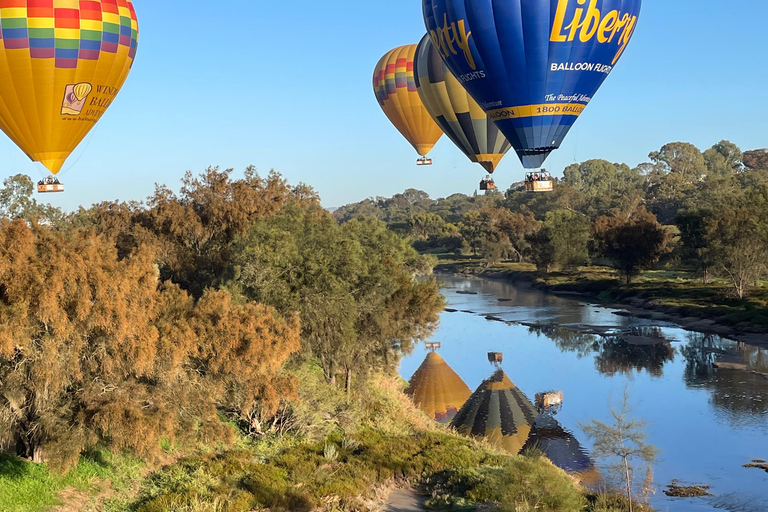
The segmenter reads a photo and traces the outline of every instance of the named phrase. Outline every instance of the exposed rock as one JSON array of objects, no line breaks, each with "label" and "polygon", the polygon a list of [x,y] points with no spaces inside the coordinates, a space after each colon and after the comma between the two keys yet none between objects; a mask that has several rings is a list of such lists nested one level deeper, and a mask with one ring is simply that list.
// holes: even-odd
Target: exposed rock
[{"label": "exposed rock", "polygon": [[699,498],[701,497],[716,496],[708,492],[711,486],[683,486],[673,483],[668,485],[666,490],[663,492],[668,496],[672,497],[693,498]]}]

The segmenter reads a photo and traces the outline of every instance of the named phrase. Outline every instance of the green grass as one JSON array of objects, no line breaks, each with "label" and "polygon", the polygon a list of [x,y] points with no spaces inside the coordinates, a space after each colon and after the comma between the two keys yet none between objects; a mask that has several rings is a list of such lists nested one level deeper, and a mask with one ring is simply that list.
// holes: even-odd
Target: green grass
[{"label": "green grass", "polygon": [[[294,372],[299,379],[301,400],[289,414],[290,431],[277,431],[258,439],[241,437],[229,450],[202,448],[142,479],[141,475],[150,469],[142,461],[97,450],[88,454],[64,477],[48,471],[45,465],[34,465],[9,456],[0,456],[0,512],[41,512],[58,503],[57,493],[69,487],[88,494],[102,512],[242,512],[265,509],[277,512],[321,510],[336,511],[367,510],[366,498],[371,498],[375,488],[399,479],[422,484],[433,494],[432,507],[458,510],[489,501],[497,512],[553,511],[622,512],[625,508],[598,508],[599,499],[589,496],[569,477],[541,456],[520,457],[500,453],[481,442],[449,432],[420,414],[402,392],[403,380],[375,374],[357,384],[357,392],[352,396],[325,383],[318,369],[307,364]],[[166,443],[165,450],[172,451],[174,447]],[[110,487],[109,500],[103,493]]]},{"label": "green grass", "polygon": [[83,456],[77,466],[65,475],[59,475],[51,471],[44,464],[34,464],[0,453],[0,512],[20,512],[39,511],[60,503],[56,493],[70,487],[92,494],[96,494],[103,489],[104,483],[108,480],[115,491],[124,490],[131,482],[139,477],[143,463],[135,458],[114,455],[107,451],[94,451]]},{"label": "green grass", "polygon": [[[451,475],[484,474],[490,477],[478,482],[478,487],[467,491],[466,501],[478,502],[496,500],[492,490],[505,486],[510,508],[513,501],[531,503],[530,510],[555,511],[581,510],[587,504],[586,497],[567,475],[543,459],[530,459],[499,454],[483,448],[472,440],[444,432],[430,432],[407,436],[392,436],[373,429],[365,429],[347,439],[339,431],[321,443],[303,443],[288,449],[263,464],[248,450],[229,451],[212,457],[195,457],[186,459],[151,476],[140,498],[132,508],[138,512],[158,512],[175,508],[205,510],[219,506],[227,512],[244,512],[255,509],[308,511],[332,502],[337,510],[361,510],[360,497],[376,485],[396,479],[417,482],[424,480],[430,487],[437,488],[442,480],[430,476],[439,475],[453,482]],[[336,446],[337,458],[329,459],[325,454],[329,445]]]}]

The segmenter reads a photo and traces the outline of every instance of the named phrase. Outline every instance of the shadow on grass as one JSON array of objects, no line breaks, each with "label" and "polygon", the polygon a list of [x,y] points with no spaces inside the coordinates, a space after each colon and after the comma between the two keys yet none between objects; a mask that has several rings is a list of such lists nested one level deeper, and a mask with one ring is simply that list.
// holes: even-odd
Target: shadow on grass
[{"label": "shadow on grass", "polygon": [[0,453],[0,478],[11,480],[21,480],[29,474],[29,463],[17,457],[6,454]]}]

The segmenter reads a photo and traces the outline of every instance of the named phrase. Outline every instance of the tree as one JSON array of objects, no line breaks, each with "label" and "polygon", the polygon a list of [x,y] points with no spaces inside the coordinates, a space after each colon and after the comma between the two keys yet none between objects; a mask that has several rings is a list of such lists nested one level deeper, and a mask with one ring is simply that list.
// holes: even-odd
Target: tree
[{"label": "tree", "polygon": [[625,276],[627,284],[631,283],[632,279],[640,270],[648,268],[659,260],[661,256],[667,252],[667,244],[670,236],[659,223],[653,214],[642,208],[627,220],[617,217],[601,217],[596,220],[593,226],[594,237],[601,253],[613,262],[616,267]]},{"label": "tree", "polygon": [[27,175],[17,174],[3,180],[3,187],[0,191],[0,216],[9,219],[21,219],[31,222],[39,222],[51,224],[60,222],[63,216],[61,210],[48,204],[39,204],[33,196],[35,189],[34,183]]},{"label": "tree", "polygon": [[536,266],[539,271],[546,273],[550,272],[555,262],[554,246],[548,229],[541,227],[539,230],[526,236],[526,239],[529,245],[529,258]]},{"label": "tree", "polygon": [[588,217],[580,213],[566,210],[556,210],[547,213],[544,226],[552,245],[553,261],[563,269],[569,270],[589,262],[588,245],[590,234],[590,223]]},{"label": "tree", "polygon": [[743,157],[743,163],[748,169],[755,170],[768,170],[768,147],[763,149],[758,149],[744,152]]},{"label": "tree", "polygon": [[715,264],[712,254],[708,229],[709,221],[712,216],[712,212],[708,210],[688,210],[682,212],[678,215],[677,224],[680,231],[680,237],[682,242],[683,252],[683,257],[690,261],[695,262],[698,268],[702,273],[703,284],[709,284],[710,278],[710,269]]},{"label": "tree", "polygon": [[768,253],[768,226],[765,222],[768,212],[764,205],[754,204],[746,207],[726,208],[716,212],[709,221],[707,228],[707,238],[710,244],[712,257],[720,272],[729,279],[737,297],[744,298],[763,270]]},{"label": "tree", "polygon": [[631,417],[632,410],[628,389],[625,388],[621,405],[617,408],[611,405],[610,410],[613,423],[606,423],[595,419],[588,423],[580,425],[588,437],[594,441],[592,453],[596,458],[604,458],[614,462],[610,467],[619,475],[624,483],[629,506],[631,512],[633,508],[632,501],[635,474],[639,468],[634,461],[638,460],[647,465],[645,469],[647,474],[651,475],[652,465],[655,461],[659,452],[655,447],[646,443],[647,437],[645,430],[648,423]]},{"label": "tree", "polygon": [[700,150],[691,143],[675,142],[664,145],[658,152],[653,152],[648,155],[651,161],[662,166],[668,174],[669,173],[680,175],[686,183],[694,183],[700,180],[707,172],[706,162]]},{"label": "tree", "polygon": [[707,168],[707,172],[708,176],[720,176],[724,177],[736,173],[740,172],[743,167],[743,155],[741,150],[734,144],[726,140],[722,140],[711,148],[705,151],[703,155]]},{"label": "tree", "polygon": [[91,224],[97,231],[113,239],[120,248],[122,257],[128,257],[133,249],[148,244],[156,246],[159,252],[157,262],[162,279],[174,282],[197,298],[201,297],[207,288],[220,286],[231,278],[231,249],[236,239],[246,234],[253,224],[262,218],[274,216],[290,198],[303,201],[316,201],[316,194],[301,185],[292,190],[279,174],[272,172],[265,178],[261,178],[253,167],[246,168],[243,179],[232,180],[232,169],[222,170],[212,166],[198,176],[189,172],[184,175],[180,194],[176,195],[169,188],[159,185],[145,207],[140,204],[102,204],[78,213],[74,222],[85,225]]},{"label": "tree", "polygon": [[220,408],[246,417],[256,409],[270,412],[281,395],[291,396],[291,385],[277,376],[285,360],[298,349],[298,320],[279,317],[265,306],[233,304],[225,291],[207,293],[198,304],[175,285],[159,282],[153,247],[138,247],[129,258],[119,259],[113,241],[84,230],[69,232],[54,231],[18,220],[0,225],[0,384],[0,445],[15,445],[21,455],[65,468],[76,461],[81,451],[100,442],[118,450],[131,449],[143,457],[158,453],[162,438],[228,440],[232,432],[217,419]]},{"label": "tree", "polygon": [[384,223],[371,218],[359,218],[341,225],[317,203],[303,205],[290,202],[273,218],[261,220],[236,247],[235,278],[230,287],[247,298],[274,306],[284,314],[297,310],[302,320],[302,338],[306,355],[319,359],[327,381],[334,384],[338,375],[344,374],[348,389],[354,371],[363,372],[377,368],[390,368],[400,353],[407,353],[412,349],[414,340],[432,331],[442,304],[435,279],[415,280],[414,274],[431,270],[430,259],[419,255],[400,237],[388,229]]}]

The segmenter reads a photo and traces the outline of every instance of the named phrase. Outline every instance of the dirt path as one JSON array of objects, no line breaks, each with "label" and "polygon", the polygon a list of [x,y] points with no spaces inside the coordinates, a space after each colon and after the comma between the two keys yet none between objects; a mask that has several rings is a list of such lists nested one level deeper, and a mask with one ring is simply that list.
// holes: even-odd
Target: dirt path
[{"label": "dirt path", "polygon": [[425,510],[424,506],[425,498],[418,495],[414,489],[398,489],[391,494],[382,512],[422,512]]}]

